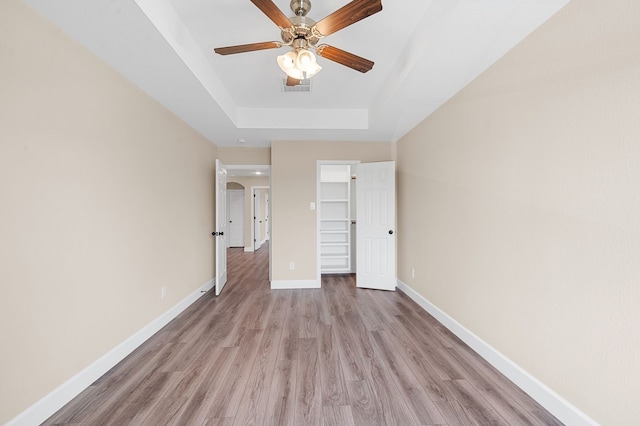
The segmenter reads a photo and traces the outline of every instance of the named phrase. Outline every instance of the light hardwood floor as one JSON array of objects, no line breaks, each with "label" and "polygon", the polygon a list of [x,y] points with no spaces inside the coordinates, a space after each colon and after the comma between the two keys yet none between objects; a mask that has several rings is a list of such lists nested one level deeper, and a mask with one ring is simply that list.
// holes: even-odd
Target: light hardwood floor
[{"label": "light hardwood floor", "polygon": [[353,275],[323,276],[322,289],[304,290],[270,290],[268,279],[268,245],[253,253],[244,253],[242,249],[229,249],[229,280],[221,296],[207,294],[48,420],[44,424],[117,425],[337,425],[557,425],[561,423],[483,360],[400,291],[390,292],[356,289]]}]

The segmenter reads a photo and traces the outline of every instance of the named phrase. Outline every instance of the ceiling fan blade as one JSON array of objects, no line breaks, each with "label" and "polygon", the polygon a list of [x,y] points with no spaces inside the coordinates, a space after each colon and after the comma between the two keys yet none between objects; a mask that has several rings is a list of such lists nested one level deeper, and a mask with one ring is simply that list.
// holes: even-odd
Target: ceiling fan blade
[{"label": "ceiling fan blade", "polygon": [[381,0],[354,0],[316,23],[315,27],[323,36],[327,36],[361,20],[382,10],[382,5]]},{"label": "ceiling fan blade", "polygon": [[287,86],[295,86],[300,84],[301,82],[301,80],[297,79],[287,76],[286,85]]},{"label": "ceiling fan blade", "polygon": [[293,27],[290,21],[284,13],[270,0],[249,0],[257,7],[278,26],[283,29]]},{"label": "ceiling fan blade", "polygon": [[316,47],[316,53],[320,56],[324,58],[338,63],[351,68],[360,72],[365,73],[372,69],[374,62],[337,48],[324,44]]},{"label": "ceiling fan blade", "polygon": [[240,45],[217,48],[214,49],[215,53],[217,53],[221,55],[225,55],[241,53],[262,50],[282,47],[282,43],[276,42],[258,42],[260,43],[255,43]]}]

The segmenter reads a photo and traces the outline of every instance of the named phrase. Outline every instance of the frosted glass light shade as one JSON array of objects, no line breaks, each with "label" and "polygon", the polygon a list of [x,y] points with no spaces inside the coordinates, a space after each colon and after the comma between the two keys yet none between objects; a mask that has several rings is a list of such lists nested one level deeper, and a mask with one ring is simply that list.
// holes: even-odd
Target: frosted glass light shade
[{"label": "frosted glass light shade", "polygon": [[305,73],[306,78],[310,78],[319,72],[322,68],[317,64],[315,55],[311,52],[305,49],[301,49],[298,53],[296,60],[296,67],[301,70]]},{"label": "frosted glass light shade", "polygon": [[312,52],[303,49],[299,51],[296,60],[296,66],[303,71],[307,71],[310,66],[316,62],[315,56]]},{"label": "frosted glass light shade", "polygon": [[296,57],[295,53],[291,51],[283,55],[277,56],[277,62],[279,66],[285,73],[289,70],[294,69],[296,65]]}]

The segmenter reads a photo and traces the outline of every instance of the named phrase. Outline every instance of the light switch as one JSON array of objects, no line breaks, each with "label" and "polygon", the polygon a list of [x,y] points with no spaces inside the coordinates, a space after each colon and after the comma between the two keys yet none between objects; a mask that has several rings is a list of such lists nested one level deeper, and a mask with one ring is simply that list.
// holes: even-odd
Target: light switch
[{"label": "light switch", "polygon": [[315,202],[311,202],[310,205],[310,210],[315,210],[316,208],[316,204]]}]

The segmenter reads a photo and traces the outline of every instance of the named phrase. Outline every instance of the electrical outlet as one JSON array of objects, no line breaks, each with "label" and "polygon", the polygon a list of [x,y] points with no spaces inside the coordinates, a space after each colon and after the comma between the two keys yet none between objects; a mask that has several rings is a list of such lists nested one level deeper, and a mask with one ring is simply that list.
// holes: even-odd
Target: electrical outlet
[{"label": "electrical outlet", "polygon": [[289,269],[291,270],[295,270],[295,262],[291,261],[289,265]]},{"label": "electrical outlet", "polygon": [[412,267],[411,270],[411,278],[415,278],[415,268]]},{"label": "electrical outlet", "polygon": [[161,290],[161,299],[164,300],[167,294],[167,287],[165,286],[163,286]]}]

